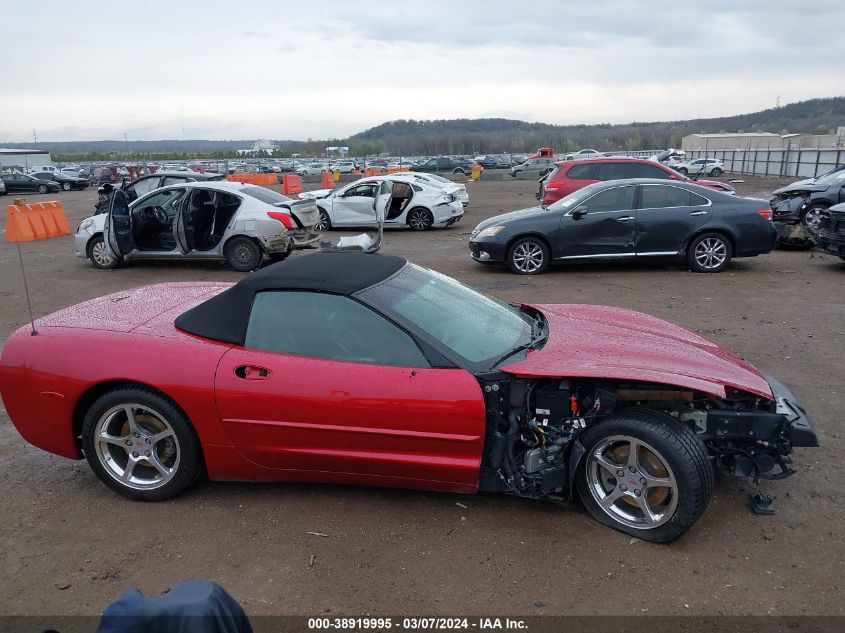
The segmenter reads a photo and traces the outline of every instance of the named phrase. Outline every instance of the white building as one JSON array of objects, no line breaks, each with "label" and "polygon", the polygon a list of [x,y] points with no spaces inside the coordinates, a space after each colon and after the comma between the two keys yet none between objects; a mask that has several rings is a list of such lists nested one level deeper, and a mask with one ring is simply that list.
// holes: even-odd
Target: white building
[{"label": "white building", "polygon": [[273,152],[278,150],[279,146],[268,140],[258,140],[253,145],[251,149],[236,150],[238,155],[259,154],[272,155]]},{"label": "white building", "polygon": [[51,156],[49,150],[35,149],[9,148],[0,148],[0,171],[8,169],[17,168],[24,171],[32,166],[48,166],[52,164]]}]

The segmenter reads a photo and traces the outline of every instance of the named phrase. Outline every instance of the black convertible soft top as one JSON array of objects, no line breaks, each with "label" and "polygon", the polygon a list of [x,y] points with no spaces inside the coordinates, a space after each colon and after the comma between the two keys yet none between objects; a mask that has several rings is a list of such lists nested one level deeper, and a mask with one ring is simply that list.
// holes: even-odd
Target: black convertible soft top
[{"label": "black convertible soft top", "polygon": [[350,295],[380,282],[394,274],[408,262],[402,257],[355,252],[320,252],[277,263],[249,275],[232,287],[184,313],[175,319],[175,326],[179,329],[198,336],[232,344],[243,345],[253,299],[256,293],[267,290],[307,290],[345,295]]}]

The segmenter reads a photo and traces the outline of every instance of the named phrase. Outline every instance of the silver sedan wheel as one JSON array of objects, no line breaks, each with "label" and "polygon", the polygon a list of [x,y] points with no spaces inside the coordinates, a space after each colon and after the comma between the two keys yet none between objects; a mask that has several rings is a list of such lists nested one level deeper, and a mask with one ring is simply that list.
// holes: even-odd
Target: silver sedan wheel
[{"label": "silver sedan wheel", "polygon": [[543,264],[544,256],[543,250],[540,245],[533,242],[523,242],[514,249],[512,257],[514,266],[521,272],[528,273],[533,273],[540,269]]},{"label": "silver sedan wheel", "polygon": [[100,417],[95,428],[95,448],[98,460],[108,474],[124,486],[138,490],[150,490],[162,487],[171,480],[179,468],[180,458],[179,442],[172,426],[161,414],[146,406],[134,403],[129,403],[112,407]]},{"label": "silver sedan wheel", "polygon": [[609,516],[616,521],[630,527],[644,530],[656,528],[671,519],[677,506],[678,498],[678,487],[674,473],[663,456],[649,444],[632,437],[620,435],[606,438],[592,450],[586,462],[588,487],[598,506]]},{"label": "silver sedan wheel", "polygon": [[716,237],[708,237],[697,244],[695,249],[694,256],[698,264],[704,269],[715,269],[720,267],[725,261],[727,257],[727,247],[724,241]]},{"label": "silver sedan wheel", "polygon": [[106,245],[104,241],[98,241],[91,247],[91,256],[99,266],[110,267],[114,262],[114,258],[110,250]]}]

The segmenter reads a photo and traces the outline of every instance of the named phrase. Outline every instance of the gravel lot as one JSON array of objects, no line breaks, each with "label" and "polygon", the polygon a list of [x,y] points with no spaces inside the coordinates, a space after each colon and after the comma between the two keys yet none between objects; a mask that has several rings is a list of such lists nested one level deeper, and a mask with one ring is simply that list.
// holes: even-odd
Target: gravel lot
[{"label": "gravel lot", "polygon": [[[535,183],[530,181],[468,183],[472,202],[463,221],[450,229],[425,232],[389,231],[383,252],[402,255],[508,300],[607,304],[644,311],[704,333],[789,385],[814,417],[823,447],[797,450],[798,475],[764,487],[776,498],[777,516],[752,516],[744,497],[745,480],[720,480],[706,515],[682,538],[669,546],[650,545],[598,525],[577,505],[569,509],[501,496],[469,496],[321,485],[201,483],[174,501],[155,504],[130,503],[95,480],[86,463],[51,456],[23,442],[0,407],[0,585],[0,614],[97,614],[125,588],[137,587],[154,596],[181,580],[200,577],[219,581],[251,614],[333,615],[338,614],[684,614],[845,614],[842,576],[845,472],[842,419],[845,367],[845,261],[814,252],[784,251],[737,261],[722,275],[691,274],[685,267],[651,264],[571,265],[534,278],[520,278],[501,269],[481,267],[469,259],[465,240],[477,222],[496,213],[534,205]],[[109,292],[153,282],[184,280],[238,280],[241,276],[220,264],[138,263],[113,271],[99,271],[73,256],[71,237],[22,245],[36,316]],[[28,320],[15,247],[0,242],[0,341]],[[94,208],[96,190],[60,194],[73,227]],[[784,181],[745,178],[739,193],[764,197]]]}]

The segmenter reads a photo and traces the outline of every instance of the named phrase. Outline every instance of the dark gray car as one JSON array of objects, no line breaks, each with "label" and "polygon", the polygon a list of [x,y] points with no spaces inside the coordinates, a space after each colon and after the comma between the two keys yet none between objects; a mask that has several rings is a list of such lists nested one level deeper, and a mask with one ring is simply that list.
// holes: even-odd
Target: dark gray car
[{"label": "dark gray car", "polygon": [[480,263],[507,264],[514,273],[537,274],[543,272],[552,261],[629,259],[640,258],[687,261],[691,269],[698,272],[718,272],[724,269],[733,257],[750,257],[769,252],[775,247],[776,232],[771,220],[771,211],[764,200],[732,196],[691,184],[655,179],[629,179],[597,183],[587,186],[547,207],[540,206],[496,216],[479,224],[471,234],[469,245],[472,258]]},{"label": "dark gray car", "polygon": [[773,213],[773,219],[779,231],[779,242],[785,245],[812,245],[812,237],[819,227],[824,211],[834,205],[845,202],[845,169],[839,166],[815,179],[802,180],[774,191],[770,202]]}]

